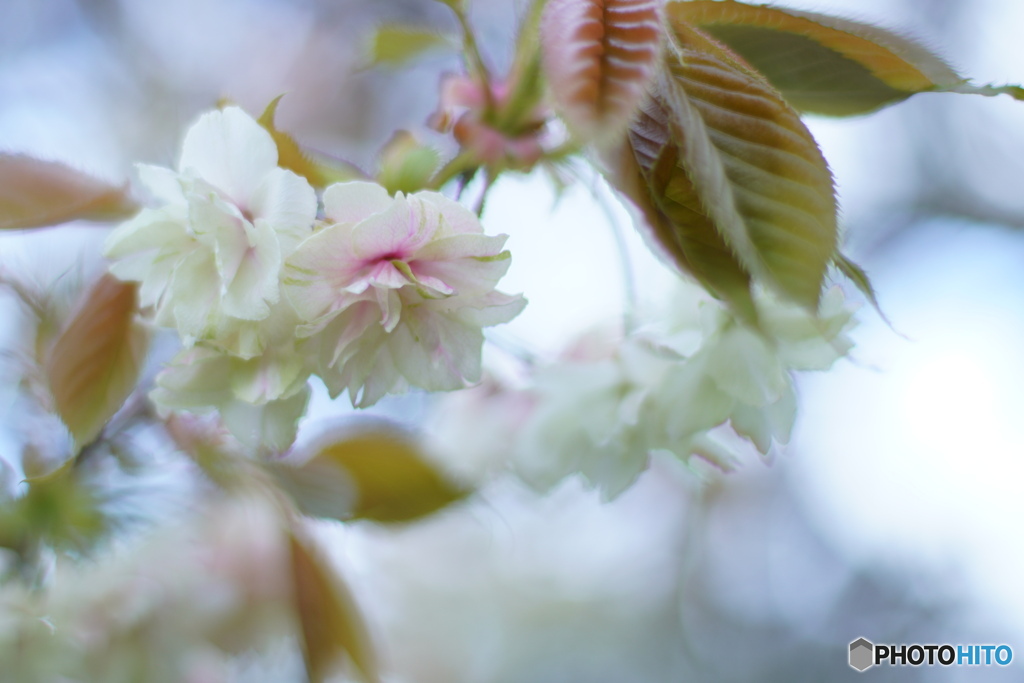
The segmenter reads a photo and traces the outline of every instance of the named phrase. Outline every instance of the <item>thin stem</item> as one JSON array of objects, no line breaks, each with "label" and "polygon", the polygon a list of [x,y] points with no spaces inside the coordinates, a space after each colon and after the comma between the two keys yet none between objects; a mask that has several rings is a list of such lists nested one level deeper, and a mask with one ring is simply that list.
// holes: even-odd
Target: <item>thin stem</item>
[{"label": "thin stem", "polygon": [[501,173],[497,172],[494,172],[490,169],[485,169],[484,176],[484,184],[475,204],[474,211],[478,217],[481,217],[485,206],[487,195],[497,177]]},{"label": "thin stem", "polygon": [[444,165],[436,174],[431,184],[434,190],[440,190],[445,185],[453,179],[470,171],[475,171],[476,165],[472,155],[466,152],[461,152]]},{"label": "thin stem", "polygon": [[467,15],[462,7],[452,5],[452,9],[456,16],[463,34],[463,47],[467,70],[478,78],[483,88],[487,104],[487,113],[492,112],[495,107],[491,85],[490,73],[484,61]]},{"label": "thin stem", "polygon": [[527,368],[534,368],[542,363],[542,358],[524,342],[516,337],[505,332],[490,330],[486,337],[487,342],[511,358],[521,363]]},{"label": "thin stem", "polygon": [[590,191],[605,215],[618,251],[620,268],[625,294],[625,302],[623,316],[623,328],[626,335],[630,334],[635,328],[636,323],[635,318],[638,307],[638,297],[635,272],[626,240],[624,229],[600,184],[600,176],[595,173],[595,181]]}]

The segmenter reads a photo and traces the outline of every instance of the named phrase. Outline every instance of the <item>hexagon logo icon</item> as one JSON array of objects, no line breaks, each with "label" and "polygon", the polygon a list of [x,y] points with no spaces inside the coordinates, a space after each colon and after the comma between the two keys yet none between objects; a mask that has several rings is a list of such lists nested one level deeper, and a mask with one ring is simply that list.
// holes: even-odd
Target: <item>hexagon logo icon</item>
[{"label": "hexagon logo icon", "polygon": [[873,653],[874,645],[866,639],[862,637],[850,643],[849,648],[849,665],[861,673],[873,665]]}]

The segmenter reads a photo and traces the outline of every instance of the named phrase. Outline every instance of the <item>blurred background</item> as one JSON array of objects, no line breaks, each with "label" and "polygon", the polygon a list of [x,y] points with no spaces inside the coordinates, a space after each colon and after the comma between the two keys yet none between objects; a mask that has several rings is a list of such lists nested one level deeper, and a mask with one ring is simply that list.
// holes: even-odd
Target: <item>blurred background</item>
[{"label": "blurred background", "polygon": [[[809,121],[837,177],[847,252],[871,274],[891,329],[868,307],[862,308],[853,357],[825,374],[800,377],[800,411],[795,436],[768,467],[752,456],[737,474],[702,482],[669,463],[657,462],[635,487],[609,505],[571,481],[542,499],[511,480],[494,482],[465,504],[401,529],[361,524],[323,529],[382,646],[388,681],[500,683],[857,680],[845,661],[848,643],[861,636],[877,643],[1007,643],[1024,659],[1024,417],[1024,104],[1007,98],[926,94],[865,118]],[[0,5],[0,149],[60,160],[115,182],[129,180],[136,161],[173,166],[183,130],[199,113],[226,97],[255,113],[283,92],[278,124],[311,146],[372,170],[374,155],[398,127],[435,141],[425,129],[441,74],[458,66],[453,56],[438,53],[400,71],[366,68],[366,47],[374,26],[387,21],[454,29],[445,7],[429,0],[1,0]],[[541,355],[554,353],[573,336],[622,315],[624,288],[612,223],[628,220],[596,177],[558,195],[547,177],[540,173],[503,179],[489,198],[483,224],[490,233],[508,233],[513,266],[501,289],[525,293],[531,305],[503,334]],[[1024,82],[1024,5],[1016,0],[787,0],[778,4],[869,21],[919,37],[980,83]],[[64,263],[96,253],[104,227],[73,225],[60,229],[62,250],[52,250],[53,234],[3,236],[0,264]],[[470,0],[486,56],[499,72],[509,63],[517,1]],[[1023,680],[1019,661],[998,669],[873,669],[874,680]],[[631,232],[625,237],[642,301],[657,303],[669,293],[671,278]],[[424,400],[414,397],[385,403],[379,411],[414,422],[424,415]],[[320,395],[304,435],[349,409]]]}]

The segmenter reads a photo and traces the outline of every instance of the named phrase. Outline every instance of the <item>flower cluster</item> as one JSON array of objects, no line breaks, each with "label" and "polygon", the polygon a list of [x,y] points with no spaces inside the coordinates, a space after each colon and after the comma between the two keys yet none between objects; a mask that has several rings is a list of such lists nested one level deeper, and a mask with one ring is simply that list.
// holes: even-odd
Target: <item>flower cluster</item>
[{"label": "flower cluster", "polygon": [[117,228],[106,241],[113,275],[140,283],[140,305],[150,308],[155,325],[176,329],[186,347],[158,377],[153,399],[164,408],[198,410],[217,407],[227,426],[245,443],[285,449],[306,406],[309,375],[318,374],[335,396],[347,388],[352,403],[363,407],[412,386],[433,390],[453,390],[479,380],[482,327],[509,321],[526,305],[523,299],[493,290],[509,265],[503,237],[486,236],[473,212],[431,191],[391,197],[384,188],[369,182],[336,183],[323,192],[323,220],[319,220],[317,194],[304,178],[278,166],[278,151],[271,134],[238,107],[204,114],[186,135],[178,170],[139,166],[140,179],[159,204]]},{"label": "flower cluster", "polygon": [[[615,344],[592,343],[596,339],[585,339],[556,364],[536,369],[527,388],[500,392],[491,387],[472,413],[475,421],[485,425],[488,406],[507,412],[508,404],[520,406],[518,422],[507,429],[503,439],[491,440],[491,460],[504,460],[526,481],[543,492],[570,475],[579,474],[607,500],[618,496],[645,470],[652,453],[667,453],[688,463],[695,456],[723,469],[730,469],[736,460],[735,449],[720,432],[727,426],[767,456],[774,443],[787,443],[795,419],[796,403],[792,370],[825,370],[852,347],[846,334],[854,322],[838,287],[826,293],[818,316],[764,294],[759,297],[762,331],[756,331],[740,322],[720,304],[709,299],[694,285],[674,297],[675,303],[665,325],[640,330]],[[458,430],[472,433],[472,425],[461,425]]]}]

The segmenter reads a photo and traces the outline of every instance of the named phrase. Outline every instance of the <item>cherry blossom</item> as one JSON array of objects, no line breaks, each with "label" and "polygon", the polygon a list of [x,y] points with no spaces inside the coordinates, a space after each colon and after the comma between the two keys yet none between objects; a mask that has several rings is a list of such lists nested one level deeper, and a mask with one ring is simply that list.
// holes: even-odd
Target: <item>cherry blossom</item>
[{"label": "cherry blossom", "polygon": [[399,393],[411,386],[432,390],[454,390],[480,380],[482,328],[509,321],[526,305],[523,298],[495,292],[495,285],[509,267],[509,253],[502,250],[506,237],[485,235],[475,214],[438,193],[426,192],[390,197],[383,187],[367,182],[335,183],[324,194],[325,213],[331,224],[305,240],[286,263],[285,292],[304,324],[299,329],[299,336],[317,335],[319,351],[318,372],[334,396],[347,389],[353,404],[363,407],[376,403],[385,393]]},{"label": "cherry blossom", "polygon": [[161,205],[144,211],[115,230],[107,239],[106,255],[114,261],[110,271],[120,279],[140,282],[140,304],[154,308],[156,324],[176,328],[187,345],[202,339],[241,356],[254,356],[262,349],[258,334],[239,334],[242,324],[267,319],[272,305],[279,300],[279,273],[283,260],[312,230],[317,208],[316,195],[304,178],[277,166],[278,150],[270,134],[238,107],[229,107],[205,114],[187,131],[177,171],[148,165],[137,167],[141,182]]}]

